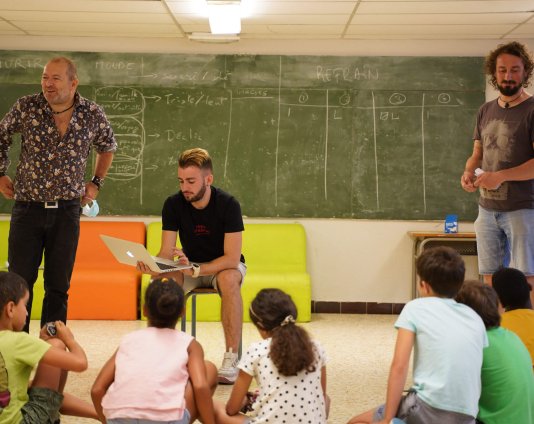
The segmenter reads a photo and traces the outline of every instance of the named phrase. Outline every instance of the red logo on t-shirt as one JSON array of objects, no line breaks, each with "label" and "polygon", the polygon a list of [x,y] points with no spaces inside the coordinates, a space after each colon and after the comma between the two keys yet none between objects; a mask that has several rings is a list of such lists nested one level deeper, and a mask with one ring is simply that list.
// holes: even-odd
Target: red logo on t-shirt
[{"label": "red logo on t-shirt", "polygon": [[204,225],[199,224],[195,226],[194,231],[195,235],[198,236],[209,236],[210,234],[210,232],[208,228]]}]

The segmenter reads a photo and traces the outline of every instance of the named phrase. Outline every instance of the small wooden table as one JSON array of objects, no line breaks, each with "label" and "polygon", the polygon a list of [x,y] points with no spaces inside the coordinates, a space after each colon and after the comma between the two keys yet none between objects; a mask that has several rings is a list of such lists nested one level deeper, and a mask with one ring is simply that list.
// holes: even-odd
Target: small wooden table
[{"label": "small wooden table", "polygon": [[422,231],[409,231],[408,234],[414,241],[412,259],[412,297],[417,298],[417,284],[416,263],[417,257],[421,254],[424,249],[437,246],[447,246],[455,249],[462,255],[473,256],[477,256],[476,236],[475,232],[450,233]]}]

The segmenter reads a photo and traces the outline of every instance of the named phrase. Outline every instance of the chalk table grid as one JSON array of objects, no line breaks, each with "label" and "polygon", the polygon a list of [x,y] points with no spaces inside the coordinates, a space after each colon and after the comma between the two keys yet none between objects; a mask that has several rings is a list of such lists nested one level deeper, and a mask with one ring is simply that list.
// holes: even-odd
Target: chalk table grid
[{"label": "chalk table grid", "polygon": [[413,240],[412,269],[412,298],[417,298],[417,286],[416,263],[417,257],[427,248],[439,246],[446,246],[451,247],[458,251],[461,255],[472,256],[477,256],[476,235],[474,232],[451,233],[435,232],[425,232],[409,231],[408,234]]}]

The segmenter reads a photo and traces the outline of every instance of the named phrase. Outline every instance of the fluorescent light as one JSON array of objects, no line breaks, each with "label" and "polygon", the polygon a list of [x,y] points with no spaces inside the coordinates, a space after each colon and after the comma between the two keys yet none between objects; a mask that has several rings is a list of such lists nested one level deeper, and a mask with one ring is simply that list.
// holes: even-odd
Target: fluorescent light
[{"label": "fluorescent light", "polygon": [[235,42],[240,40],[239,34],[222,34],[202,33],[194,32],[188,35],[189,40],[210,43],[228,43]]},{"label": "fluorescent light", "polygon": [[240,0],[207,0],[210,28],[212,34],[239,34],[241,31],[241,15]]}]

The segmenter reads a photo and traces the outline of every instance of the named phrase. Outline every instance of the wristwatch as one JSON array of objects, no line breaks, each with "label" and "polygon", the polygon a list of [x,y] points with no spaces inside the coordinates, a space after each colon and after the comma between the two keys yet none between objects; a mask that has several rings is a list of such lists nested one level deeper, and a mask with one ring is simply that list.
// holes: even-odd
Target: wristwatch
[{"label": "wristwatch", "polygon": [[198,278],[200,274],[200,265],[195,263],[191,263],[192,267],[192,277],[194,278]]},{"label": "wristwatch", "polygon": [[91,182],[97,186],[98,190],[102,189],[101,188],[104,184],[104,178],[94,175],[91,180]]}]

